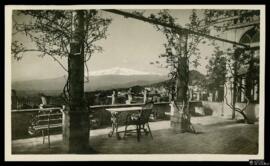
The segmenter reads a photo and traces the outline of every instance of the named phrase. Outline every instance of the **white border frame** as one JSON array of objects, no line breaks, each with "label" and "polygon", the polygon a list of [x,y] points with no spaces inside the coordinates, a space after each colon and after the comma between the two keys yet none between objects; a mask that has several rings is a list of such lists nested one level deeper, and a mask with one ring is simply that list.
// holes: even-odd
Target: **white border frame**
[{"label": "white border frame", "polygon": [[[264,92],[265,82],[264,77],[265,79],[265,5],[6,5],[5,8],[5,160],[8,161],[108,161],[106,160],[113,161],[246,161],[254,159],[264,159],[264,116],[265,96]],[[260,82],[260,102],[259,109],[260,107],[259,116],[259,150],[257,155],[241,155],[235,154],[229,155],[207,154],[170,154],[154,155],[156,154],[148,155],[141,154],[131,155],[95,155],[91,154],[87,155],[60,154],[46,155],[45,154],[39,155],[25,155],[11,154],[12,145],[11,138],[11,66],[11,44],[12,10],[37,9],[61,9],[65,10],[88,9],[165,9],[163,8],[170,9],[253,9],[260,10]]]}]

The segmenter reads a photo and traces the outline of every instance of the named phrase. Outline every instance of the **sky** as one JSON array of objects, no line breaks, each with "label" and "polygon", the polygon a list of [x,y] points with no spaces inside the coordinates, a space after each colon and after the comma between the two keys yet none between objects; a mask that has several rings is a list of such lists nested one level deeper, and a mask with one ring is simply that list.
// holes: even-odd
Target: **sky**
[{"label": "sky", "polygon": [[[108,17],[112,18],[112,22],[109,26],[107,33],[107,38],[98,42],[99,45],[103,47],[104,52],[94,54],[91,58],[89,62],[87,62],[90,72],[93,71],[108,69],[115,67],[120,67],[153,73],[166,74],[168,73],[167,69],[161,68],[155,65],[150,65],[150,62],[154,62],[158,60],[162,60],[158,58],[159,55],[165,52],[163,45],[166,41],[164,34],[156,30],[152,24],[130,18],[125,18],[122,16],[102,11],[100,14],[104,17]],[[32,53],[26,53],[20,62],[12,59],[12,81],[18,81],[36,79],[42,79],[59,77],[68,74],[50,57],[39,57]],[[188,23],[191,10],[177,9],[179,10],[171,10],[172,15],[177,18],[177,23],[183,26]],[[200,46],[202,59],[198,62],[202,63],[196,70],[200,71],[201,73],[206,74],[205,64],[208,62],[204,57],[208,57],[212,53],[212,49],[207,47],[206,45]],[[19,35],[17,38],[30,45],[32,44],[23,37]],[[158,12],[158,10],[145,10],[145,15]],[[63,57],[62,62],[65,66],[67,63],[67,59]],[[27,18],[16,18],[14,19],[27,20]],[[195,69],[192,66],[191,69]]]}]

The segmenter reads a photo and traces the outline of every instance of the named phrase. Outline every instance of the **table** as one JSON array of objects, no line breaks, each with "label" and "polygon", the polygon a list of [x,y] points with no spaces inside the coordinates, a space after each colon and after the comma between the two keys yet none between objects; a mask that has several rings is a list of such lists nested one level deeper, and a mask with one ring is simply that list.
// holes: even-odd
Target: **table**
[{"label": "table", "polygon": [[118,132],[118,118],[120,113],[125,112],[132,112],[141,111],[143,107],[138,106],[134,107],[123,107],[115,108],[111,108],[105,109],[111,113],[112,129],[107,136],[112,137],[114,133],[114,130],[117,138],[117,139],[121,139],[120,135],[118,134],[123,131]]}]

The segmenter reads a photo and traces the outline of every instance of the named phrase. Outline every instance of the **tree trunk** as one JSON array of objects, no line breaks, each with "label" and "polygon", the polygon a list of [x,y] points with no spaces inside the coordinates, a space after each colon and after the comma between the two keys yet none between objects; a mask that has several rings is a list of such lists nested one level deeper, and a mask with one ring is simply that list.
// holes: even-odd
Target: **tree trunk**
[{"label": "tree trunk", "polygon": [[187,70],[189,69],[188,64],[188,59],[186,57],[182,57],[179,59],[178,68],[178,77],[176,81],[177,85],[177,102],[185,103],[186,104],[188,100],[187,96],[188,88],[189,71]]},{"label": "tree trunk", "polygon": [[186,104],[188,100],[188,95],[187,97],[188,90],[189,72],[189,64],[187,54],[187,46],[188,34],[184,32],[181,33],[183,34],[179,34],[180,36],[179,42],[180,48],[178,63],[177,74],[177,82],[176,80],[177,86],[177,101],[179,102],[183,102]]},{"label": "tree trunk", "polygon": [[235,118],[236,112],[236,89],[237,91],[236,87],[237,83],[236,82],[236,77],[234,74],[233,80],[232,95],[232,120],[236,119]]},{"label": "tree trunk", "polygon": [[88,150],[89,146],[89,122],[88,113],[85,106],[84,99],[84,54],[83,50],[84,46],[83,39],[84,35],[84,11],[80,10],[75,12],[73,40],[70,44],[71,53],[70,54],[68,60],[69,87],[69,108],[65,111],[64,115],[63,136],[64,146],[65,150],[69,153],[82,153]]},{"label": "tree trunk", "polygon": [[190,116],[188,104],[188,92],[189,72],[189,63],[187,53],[187,40],[188,34],[184,33],[183,34],[179,34],[180,36],[180,44],[181,48],[179,54],[177,71],[176,88],[176,105],[184,105],[184,107],[179,111],[184,111],[177,114],[181,117],[181,121],[177,123],[181,123],[180,127],[182,132],[193,132],[195,131],[191,124],[190,120]]}]

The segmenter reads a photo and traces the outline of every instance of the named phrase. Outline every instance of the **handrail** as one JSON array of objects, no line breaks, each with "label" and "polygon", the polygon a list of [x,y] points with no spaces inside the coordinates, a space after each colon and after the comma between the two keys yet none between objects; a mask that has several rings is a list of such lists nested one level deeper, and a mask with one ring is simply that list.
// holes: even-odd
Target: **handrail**
[{"label": "handrail", "polygon": [[20,112],[35,111],[45,111],[58,110],[62,110],[62,108],[60,107],[54,107],[50,108],[40,108],[26,109],[21,109],[17,110],[19,109],[13,110],[11,111],[13,112]]},{"label": "handrail", "polygon": [[[129,107],[136,106],[140,106],[146,104],[144,103],[134,103],[132,104],[121,104],[107,105],[98,105],[90,106],[90,108],[102,108],[105,107],[103,108],[113,107],[111,108],[116,107],[122,107],[131,106]],[[158,103],[154,103],[154,105],[165,104],[169,104],[169,102],[156,102]]]},{"label": "handrail", "polygon": [[[144,105],[144,103],[135,103],[133,104],[123,104],[107,105],[98,105],[90,106],[91,109],[100,108],[104,108],[102,107],[106,108],[111,107],[113,108],[114,107],[118,107],[133,106]],[[30,111],[28,112],[37,111],[45,111],[56,110],[60,109],[58,110],[63,110],[63,108],[59,107],[53,107],[51,108],[42,108],[26,109],[20,109],[12,110],[12,112],[26,112]],[[169,104],[169,102],[156,102],[158,103],[154,103],[154,105],[167,104]]]}]

